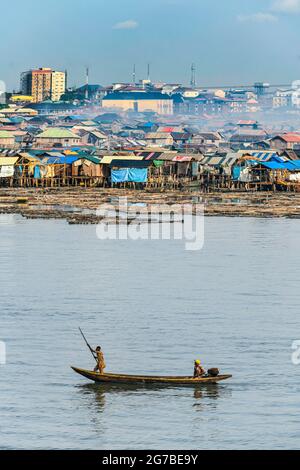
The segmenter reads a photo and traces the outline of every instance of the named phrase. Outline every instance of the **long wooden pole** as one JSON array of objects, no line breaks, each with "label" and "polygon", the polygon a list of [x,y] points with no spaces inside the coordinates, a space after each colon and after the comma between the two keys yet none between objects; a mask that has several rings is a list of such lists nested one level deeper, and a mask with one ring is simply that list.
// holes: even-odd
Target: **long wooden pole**
[{"label": "long wooden pole", "polygon": [[93,357],[97,362],[97,357],[95,355],[93,350],[87,341],[80,327],[79,326],[79,330],[86,344],[90,351],[93,356]]}]

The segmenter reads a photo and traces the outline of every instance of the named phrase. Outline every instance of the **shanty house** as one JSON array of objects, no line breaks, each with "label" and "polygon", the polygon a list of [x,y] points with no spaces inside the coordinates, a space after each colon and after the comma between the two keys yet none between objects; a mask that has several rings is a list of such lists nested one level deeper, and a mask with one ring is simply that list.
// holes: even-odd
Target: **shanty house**
[{"label": "shanty house", "polygon": [[56,128],[48,128],[41,133],[37,135],[36,140],[36,145],[43,147],[69,147],[79,145],[82,143],[80,137],[71,131],[66,129]]},{"label": "shanty house", "polygon": [[239,131],[232,135],[230,139],[230,143],[234,144],[253,143],[259,142],[264,140],[267,139],[268,135],[267,134],[264,130],[252,129],[241,128]]},{"label": "shanty house", "polygon": [[174,140],[171,134],[172,133],[160,132],[150,132],[144,136],[144,140],[145,140],[148,146],[154,147],[165,147],[172,146],[174,142]]},{"label": "shanty house", "polygon": [[284,151],[284,150],[299,149],[300,147],[300,134],[290,133],[285,133],[287,134],[278,135],[272,138],[270,141],[273,148]]},{"label": "shanty house", "polygon": [[78,132],[81,136],[82,143],[86,144],[90,144],[98,147],[103,145],[107,140],[107,135],[97,130],[84,130],[82,129]]},{"label": "shanty house", "polygon": [[212,132],[206,131],[208,132],[200,132],[195,135],[194,139],[202,142],[203,143],[208,145],[213,144],[217,146],[218,146],[220,141],[222,140],[222,136],[217,132]]},{"label": "shanty house", "polygon": [[72,167],[72,176],[77,177],[88,177],[107,178],[110,174],[108,165],[101,164],[101,158],[96,156],[87,155],[78,156],[78,159],[73,162]]},{"label": "shanty house", "polygon": [[111,172],[111,184],[122,183],[147,183],[148,179],[148,169],[152,164],[151,160],[141,160],[137,157],[133,157],[136,159],[130,159],[125,160],[119,159],[113,159],[110,164]]},{"label": "shanty house", "polygon": [[187,132],[173,132],[172,131],[171,136],[173,139],[174,144],[181,145],[188,144],[191,139],[191,134]]},{"label": "shanty house", "polygon": [[[54,177],[58,177],[63,178],[72,176],[72,167],[73,163],[77,160],[78,156],[72,156],[74,155],[67,156],[63,154],[59,156],[52,156],[41,158],[41,170],[40,175],[37,167],[35,173],[35,178],[44,177],[44,176],[48,178]],[[44,174],[43,168],[47,171]]]},{"label": "shanty house", "polygon": [[15,143],[15,137],[13,132],[0,129],[0,148],[13,147]]},{"label": "shanty house", "polygon": [[15,166],[19,158],[20,157],[16,156],[14,157],[0,157],[0,182],[1,184],[1,179],[5,178],[12,177],[14,176]]},{"label": "shanty house", "polygon": [[262,183],[270,183],[274,184],[281,189],[285,189],[291,184],[295,184],[300,183],[300,161],[270,161],[268,162],[260,162],[255,166],[253,168],[252,172],[253,176],[253,180],[258,180]]}]

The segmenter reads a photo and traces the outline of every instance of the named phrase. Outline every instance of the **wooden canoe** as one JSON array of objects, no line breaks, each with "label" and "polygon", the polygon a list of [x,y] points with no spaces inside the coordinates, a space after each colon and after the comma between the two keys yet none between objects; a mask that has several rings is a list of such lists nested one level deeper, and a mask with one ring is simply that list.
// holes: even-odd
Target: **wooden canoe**
[{"label": "wooden canoe", "polygon": [[174,385],[175,386],[185,385],[193,386],[201,384],[212,384],[232,377],[232,375],[219,375],[216,377],[206,376],[194,379],[193,377],[185,376],[152,376],[136,375],[114,374],[109,373],[101,374],[98,372],[72,367],[75,372],[97,383],[127,384],[139,384],[143,385],[148,384]]}]

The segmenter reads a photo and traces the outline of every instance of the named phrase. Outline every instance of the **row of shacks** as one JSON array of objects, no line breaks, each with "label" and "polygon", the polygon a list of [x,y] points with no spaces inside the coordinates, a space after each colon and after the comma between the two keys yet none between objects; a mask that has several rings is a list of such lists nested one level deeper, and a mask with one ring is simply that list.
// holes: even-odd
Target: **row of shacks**
[{"label": "row of shacks", "polygon": [[78,186],[127,187],[153,187],[180,188],[193,187],[208,191],[225,188],[232,189],[260,190],[273,189],[299,190],[300,186],[300,159],[292,160],[289,156],[272,151],[262,152],[252,151],[248,152],[243,151],[210,155],[180,153],[176,152],[151,150],[118,152],[108,154],[95,149],[74,148],[66,150],[35,150],[15,152],[15,151],[1,151],[0,156],[0,186],[20,186],[24,187],[39,186]]}]

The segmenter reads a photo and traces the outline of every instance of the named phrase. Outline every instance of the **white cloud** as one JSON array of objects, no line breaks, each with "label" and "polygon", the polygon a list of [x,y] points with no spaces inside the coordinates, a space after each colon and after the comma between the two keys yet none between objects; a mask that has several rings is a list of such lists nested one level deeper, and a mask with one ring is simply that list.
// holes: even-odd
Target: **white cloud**
[{"label": "white cloud", "polygon": [[300,13],[300,0],[275,0],[273,1],[272,10],[275,11],[285,13]]},{"label": "white cloud", "polygon": [[270,23],[278,21],[278,17],[273,14],[265,12],[260,12],[256,13],[247,15],[240,15],[237,17],[238,21],[243,22],[267,23]]},{"label": "white cloud", "polygon": [[280,14],[295,14],[300,13],[300,0],[273,0],[268,10],[251,14],[245,15],[242,14],[237,17],[238,21],[243,22],[268,23],[270,23],[278,21],[280,17]]},{"label": "white cloud", "polygon": [[137,22],[134,20],[130,19],[125,21],[117,23],[113,26],[113,29],[134,29],[138,27],[138,22]]}]

